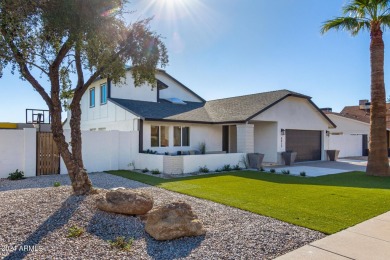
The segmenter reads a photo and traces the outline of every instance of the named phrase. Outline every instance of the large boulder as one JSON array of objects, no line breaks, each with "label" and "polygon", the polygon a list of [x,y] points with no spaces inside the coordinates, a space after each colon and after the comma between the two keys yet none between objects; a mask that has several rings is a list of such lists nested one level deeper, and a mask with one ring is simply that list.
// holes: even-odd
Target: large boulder
[{"label": "large boulder", "polygon": [[150,235],[157,240],[169,240],[178,238],[183,237],[204,235],[206,232],[201,222],[197,218],[197,217],[192,211],[191,206],[184,202],[178,201],[180,202],[174,202],[163,206],[157,207],[148,213],[146,222],[145,227],[146,232]]},{"label": "large boulder", "polygon": [[145,214],[152,209],[153,205],[153,198],[148,195],[147,194],[129,189],[124,189],[120,188],[122,189],[111,190],[107,192],[105,196],[97,199],[97,206],[100,210],[117,213],[131,215],[141,215]]}]

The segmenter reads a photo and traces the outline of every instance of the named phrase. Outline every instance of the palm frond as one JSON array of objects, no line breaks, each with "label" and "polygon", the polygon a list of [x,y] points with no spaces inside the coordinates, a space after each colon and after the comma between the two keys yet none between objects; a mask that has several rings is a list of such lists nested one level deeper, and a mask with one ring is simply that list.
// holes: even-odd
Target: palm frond
[{"label": "palm frond", "polygon": [[351,32],[352,35],[356,35],[361,29],[365,29],[368,22],[368,26],[369,26],[369,22],[365,20],[359,18],[349,17],[337,17],[337,18],[324,22],[324,23],[321,28],[321,34],[323,34],[327,32],[332,29],[339,30],[345,30]]},{"label": "palm frond", "polygon": [[343,12],[345,15],[349,15],[353,17],[363,17],[367,16],[367,7],[369,7],[370,3],[370,1],[368,0],[356,0],[343,7]]},{"label": "palm frond", "polygon": [[386,27],[390,27],[390,14],[385,15],[379,16],[379,18],[378,18],[382,25],[382,28],[385,29]]}]

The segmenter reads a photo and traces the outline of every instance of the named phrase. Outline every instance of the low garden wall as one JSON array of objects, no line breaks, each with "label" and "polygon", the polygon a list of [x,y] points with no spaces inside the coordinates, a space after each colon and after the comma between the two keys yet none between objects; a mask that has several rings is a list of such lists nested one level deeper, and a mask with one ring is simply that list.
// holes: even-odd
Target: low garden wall
[{"label": "low garden wall", "polygon": [[203,167],[206,166],[211,172],[217,169],[221,169],[224,165],[229,164],[232,166],[239,164],[241,168],[245,166],[241,162],[246,153],[229,153],[227,154],[213,154],[191,155],[180,155],[174,156],[168,155],[146,154],[139,154],[138,159],[135,164],[135,168],[139,169],[158,170],[167,174],[175,174],[190,173],[199,171],[199,167]]}]

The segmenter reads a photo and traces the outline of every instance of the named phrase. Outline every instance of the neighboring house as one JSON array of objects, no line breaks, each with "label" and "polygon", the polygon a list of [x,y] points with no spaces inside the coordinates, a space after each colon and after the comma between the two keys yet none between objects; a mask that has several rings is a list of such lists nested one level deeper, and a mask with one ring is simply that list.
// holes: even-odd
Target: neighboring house
[{"label": "neighboring house", "polygon": [[[205,143],[207,152],[214,153],[218,152],[235,153],[265,153],[264,161],[272,163],[282,163],[281,153],[287,150],[297,151],[297,161],[326,160],[325,152],[327,141],[326,132],[336,126],[312,101],[310,97],[287,90],[281,90],[209,101],[205,100],[164,71],[160,69],[156,75],[158,81],[157,88],[153,89],[149,86],[135,87],[129,70],[124,85],[115,85],[105,79],[99,80],[93,83],[81,100],[82,115],[81,124],[82,130],[98,131],[103,130],[139,131],[139,151],[152,150],[161,153],[176,154],[183,151],[200,150],[201,143]],[[69,123],[65,122],[64,128],[69,130]]]},{"label": "neighboring house", "polygon": [[[368,142],[370,130],[369,131],[370,119],[370,108],[371,104],[368,100],[364,99],[365,100],[359,100],[359,105],[357,106],[348,106],[344,107],[340,114],[344,117],[356,120],[366,124],[367,125],[367,129],[366,134],[362,135],[363,141],[363,150],[362,155],[368,156],[368,144],[365,144]],[[387,136],[387,140],[383,140],[388,143],[387,144],[388,148],[390,148],[390,103],[386,103],[386,116]],[[338,123],[337,126],[339,126]]]},{"label": "neighboring house", "polygon": [[36,131],[45,132],[51,132],[51,125],[49,124],[41,124],[39,127],[39,124],[27,123],[14,123],[4,122],[0,122],[0,129],[11,129],[20,130],[26,128],[35,128],[38,130]]},{"label": "neighboring house", "polygon": [[339,157],[343,157],[358,156],[366,155],[368,147],[368,143],[370,128],[369,122],[362,121],[350,116],[343,115],[342,113],[338,113],[330,112],[329,109],[325,113],[337,126],[336,128],[328,131],[327,135],[329,136],[327,145],[329,150],[340,150]]}]

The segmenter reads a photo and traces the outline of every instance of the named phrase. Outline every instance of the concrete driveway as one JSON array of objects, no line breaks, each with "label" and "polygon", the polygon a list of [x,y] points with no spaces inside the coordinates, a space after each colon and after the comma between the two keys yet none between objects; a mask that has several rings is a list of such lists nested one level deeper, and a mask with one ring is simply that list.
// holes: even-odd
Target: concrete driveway
[{"label": "concrete driveway", "polygon": [[283,166],[285,165],[277,166],[270,166],[264,167],[267,172],[271,169],[275,169],[279,173],[285,170],[289,170],[291,175],[300,175],[301,172],[305,172],[306,176],[315,177],[332,174],[354,171],[366,171],[367,160],[360,157],[358,158],[346,158],[338,159],[338,161],[317,161],[296,163],[291,166]]}]

